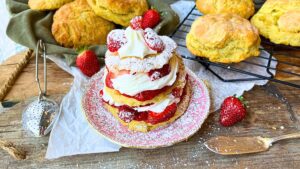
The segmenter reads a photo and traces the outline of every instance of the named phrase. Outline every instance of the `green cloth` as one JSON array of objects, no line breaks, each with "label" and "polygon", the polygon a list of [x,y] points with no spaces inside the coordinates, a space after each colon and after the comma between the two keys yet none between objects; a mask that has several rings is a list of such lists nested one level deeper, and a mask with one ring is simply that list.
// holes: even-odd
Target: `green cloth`
[{"label": "green cloth", "polygon": [[[70,65],[74,64],[76,59],[77,53],[75,49],[62,47],[55,40],[51,32],[51,28],[53,20],[54,11],[45,12],[41,11],[35,11],[30,9],[28,5],[28,0],[6,0],[7,7],[12,16],[9,22],[6,33],[13,41],[27,47],[31,49],[35,49],[38,40],[40,39],[44,41],[46,45],[47,49],[47,54],[56,54],[61,55],[65,57],[68,64]],[[154,8],[158,10],[161,14],[162,21],[155,27],[155,31],[161,34],[167,35],[172,33],[175,29],[179,23],[179,19],[175,12],[171,9],[169,5],[159,0],[148,0],[149,5]],[[98,45],[96,46],[91,46],[90,49],[94,50],[98,56],[103,58],[104,54],[107,49],[105,45]]]}]

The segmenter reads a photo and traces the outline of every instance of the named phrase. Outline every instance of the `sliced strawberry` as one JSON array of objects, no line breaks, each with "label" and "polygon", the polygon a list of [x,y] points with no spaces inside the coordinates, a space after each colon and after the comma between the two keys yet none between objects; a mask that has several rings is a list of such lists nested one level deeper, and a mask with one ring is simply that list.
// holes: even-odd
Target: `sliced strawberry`
[{"label": "sliced strawberry", "polygon": [[111,80],[112,79],[114,78],[114,74],[111,72],[109,70],[105,79],[105,85],[110,88],[113,88],[113,84]]},{"label": "sliced strawberry", "polygon": [[144,34],[144,38],[147,45],[147,46],[153,50],[158,51],[156,52],[161,52],[163,51],[165,47],[163,42],[159,36],[158,36],[156,32],[149,28],[147,28],[146,30],[145,28]]},{"label": "sliced strawberry", "polygon": [[160,16],[159,12],[153,9],[146,11],[143,16],[142,28],[144,29],[149,28],[154,28],[160,21]]},{"label": "sliced strawberry", "polygon": [[171,70],[170,67],[170,66],[171,65],[167,64],[165,65],[161,68],[159,69],[155,69],[148,72],[148,76],[152,79],[150,80],[153,81],[163,77],[169,74]]},{"label": "sliced strawberry", "polygon": [[162,89],[155,90],[152,90],[144,91],[135,95],[136,96],[131,96],[125,95],[125,96],[136,99],[136,100],[141,101],[145,101],[153,99],[155,97],[161,93],[167,90],[170,86],[165,86],[167,87],[163,87]]},{"label": "sliced strawberry", "polygon": [[130,22],[130,24],[131,28],[135,30],[142,29],[142,25],[143,17],[141,16],[137,16],[133,18]]},{"label": "sliced strawberry", "polygon": [[148,112],[136,112],[135,115],[134,120],[139,121],[146,121],[148,117]]},{"label": "sliced strawberry", "polygon": [[103,90],[99,90],[101,91],[99,93],[102,98],[103,95]]},{"label": "sliced strawberry", "polygon": [[152,124],[155,124],[168,120],[172,117],[173,117],[177,109],[177,105],[178,104],[174,103],[170,105],[166,107],[166,108],[163,112],[159,113],[154,112],[150,111],[149,110],[148,116],[148,120],[146,121]]},{"label": "sliced strawberry", "polygon": [[113,87],[112,79],[116,78],[118,76],[126,74],[130,74],[130,71],[128,70],[122,70],[115,72],[109,71],[107,67],[108,74],[107,72],[107,75],[105,81],[106,86],[110,88],[114,88]]},{"label": "sliced strawberry", "polygon": [[120,108],[119,106],[119,111],[118,115],[120,119],[121,119],[125,122],[127,123],[131,122],[134,118],[135,117],[135,113],[134,110],[131,109],[125,106],[121,106]]},{"label": "sliced strawberry", "polygon": [[107,39],[107,46],[110,52],[117,52],[119,48],[121,48],[123,45],[127,43],[127,40],[125,36],[125,31],[123,30],[117,29],[112,31],[108,34]]}]

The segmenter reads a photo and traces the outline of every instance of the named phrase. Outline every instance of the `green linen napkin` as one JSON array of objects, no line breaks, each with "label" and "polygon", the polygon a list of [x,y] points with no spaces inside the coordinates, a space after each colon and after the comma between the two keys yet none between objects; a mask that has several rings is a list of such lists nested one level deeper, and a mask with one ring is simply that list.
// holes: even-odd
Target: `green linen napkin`
[{"label": "green linen napkin", "polygon": [[[77,54],[76,49],[61,47],[55,40],[51,32],[51,28],[55,11],[47,11],[49,12],[37,11],[31,10],[28,5],[28,0],[6,0],[7,7],[12,17],[9,22],[6,33],[13,41],[27,47],[31,49],[35,49],[38,40],[40,39],[44,41],[46,45],[47,49],[47,54],[56,54],[61,55],[65,57],[67,63],[70,65],[74,64],[76,59]],[[150,6],[158,10],[161,14],[162,21],[156,26],[154,30],[160,34],[168,35],[172,33],[176,28],[179,22],[179,19],[175,12],[171,9],[169,5],[159,0],[148,0],[149,6]],[[96,46],[91,46],[90,49],[94,50],[98,56],[103,58],[104,54],[107,49],[105,45],[98,45]]]}]

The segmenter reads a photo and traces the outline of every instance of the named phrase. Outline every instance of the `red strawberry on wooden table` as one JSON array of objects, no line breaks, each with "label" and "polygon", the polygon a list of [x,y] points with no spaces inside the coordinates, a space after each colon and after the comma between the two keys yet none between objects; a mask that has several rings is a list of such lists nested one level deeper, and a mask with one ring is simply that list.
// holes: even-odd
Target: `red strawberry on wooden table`
[{"label": "red strawberry on wooden table", "polygon": [[142,27],[144,29],[149,28],[153,28],[157,25],[159,24],[160,20],[160,15],[158,11],[154,9],[149,9],[151,10],[146,11],[143,16]]},{"label": "red strawberry on wooden table", "polygon": [[95,53],[93,51],[89,50],[85,50],[78,55],[76,59],[76,66],[80,69],[82,73],[89,77],[93,76],[96,73],[100,70],[100,64]]},{"label": "red strawberry on wooden table", "polygon": [[243,98],[241,97],[238,98],[234,96],[230,96],[224,100],[221,106],[220,117],[220,124],[226,127],[231,126],[245,118],[246,114],[246,110],[245,105],[243,102]]}]

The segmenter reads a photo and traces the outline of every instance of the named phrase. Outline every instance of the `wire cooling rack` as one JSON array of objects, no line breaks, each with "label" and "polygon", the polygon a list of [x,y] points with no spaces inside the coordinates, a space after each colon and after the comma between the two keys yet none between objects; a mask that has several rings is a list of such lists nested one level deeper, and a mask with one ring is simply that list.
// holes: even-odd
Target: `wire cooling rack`
[{"label": "wire cooling rack", "polygon": [[[175,32],[171,36],[178,44],[179,51],[186,51],[182,53],[188,52],[189,54],[184,54],[180,53],[182,57],[187,59],[196,61],[202,64],[209,71],[219,79],[224,82],[239,82],[243,81],[264,80],[268,80],[298,88],[300,89],[300,83],[294,82],[289,80],[300,78],[300,57],[299,53],[294,55],[290,54],[285,54],[286,51],[300,51],[300,48],[293,47],[289,46],[280,45],[276,45],[272,43],[266,39],[262,38],[262,43],[266,45],[265,48],[260,48],[261,52],[266,54],[256,57],[264,60],[263,64],[254,62],[247,60],[243,61],[238,64],[227,64],[210,62],[210,61],[204,58],[193,56],[187,49],[185,39],[187,34],[190,30],[192,24],[195,19],[202,15],[194,6],[188,14],[179,25]],[[234,73],[239,74],[238,78],[229,78],[224,76],[218,71],[214,68],[220,68]],[[264,69],[264,73],[259,74],[250,70],[243,69],[244,66],[238,66],[242,64],[246,65],[250,65],[254,68]],[[276,78],[273,72],[281,73],[285,77],[290,81],[284,80]],[[283,55],[285,56],[273,58],[273,55]],[[255,4],[259,6],[262,4]],[[275,66],[277,61],[277,67]],[[278,66],[283,65],[285,66]]]}]

